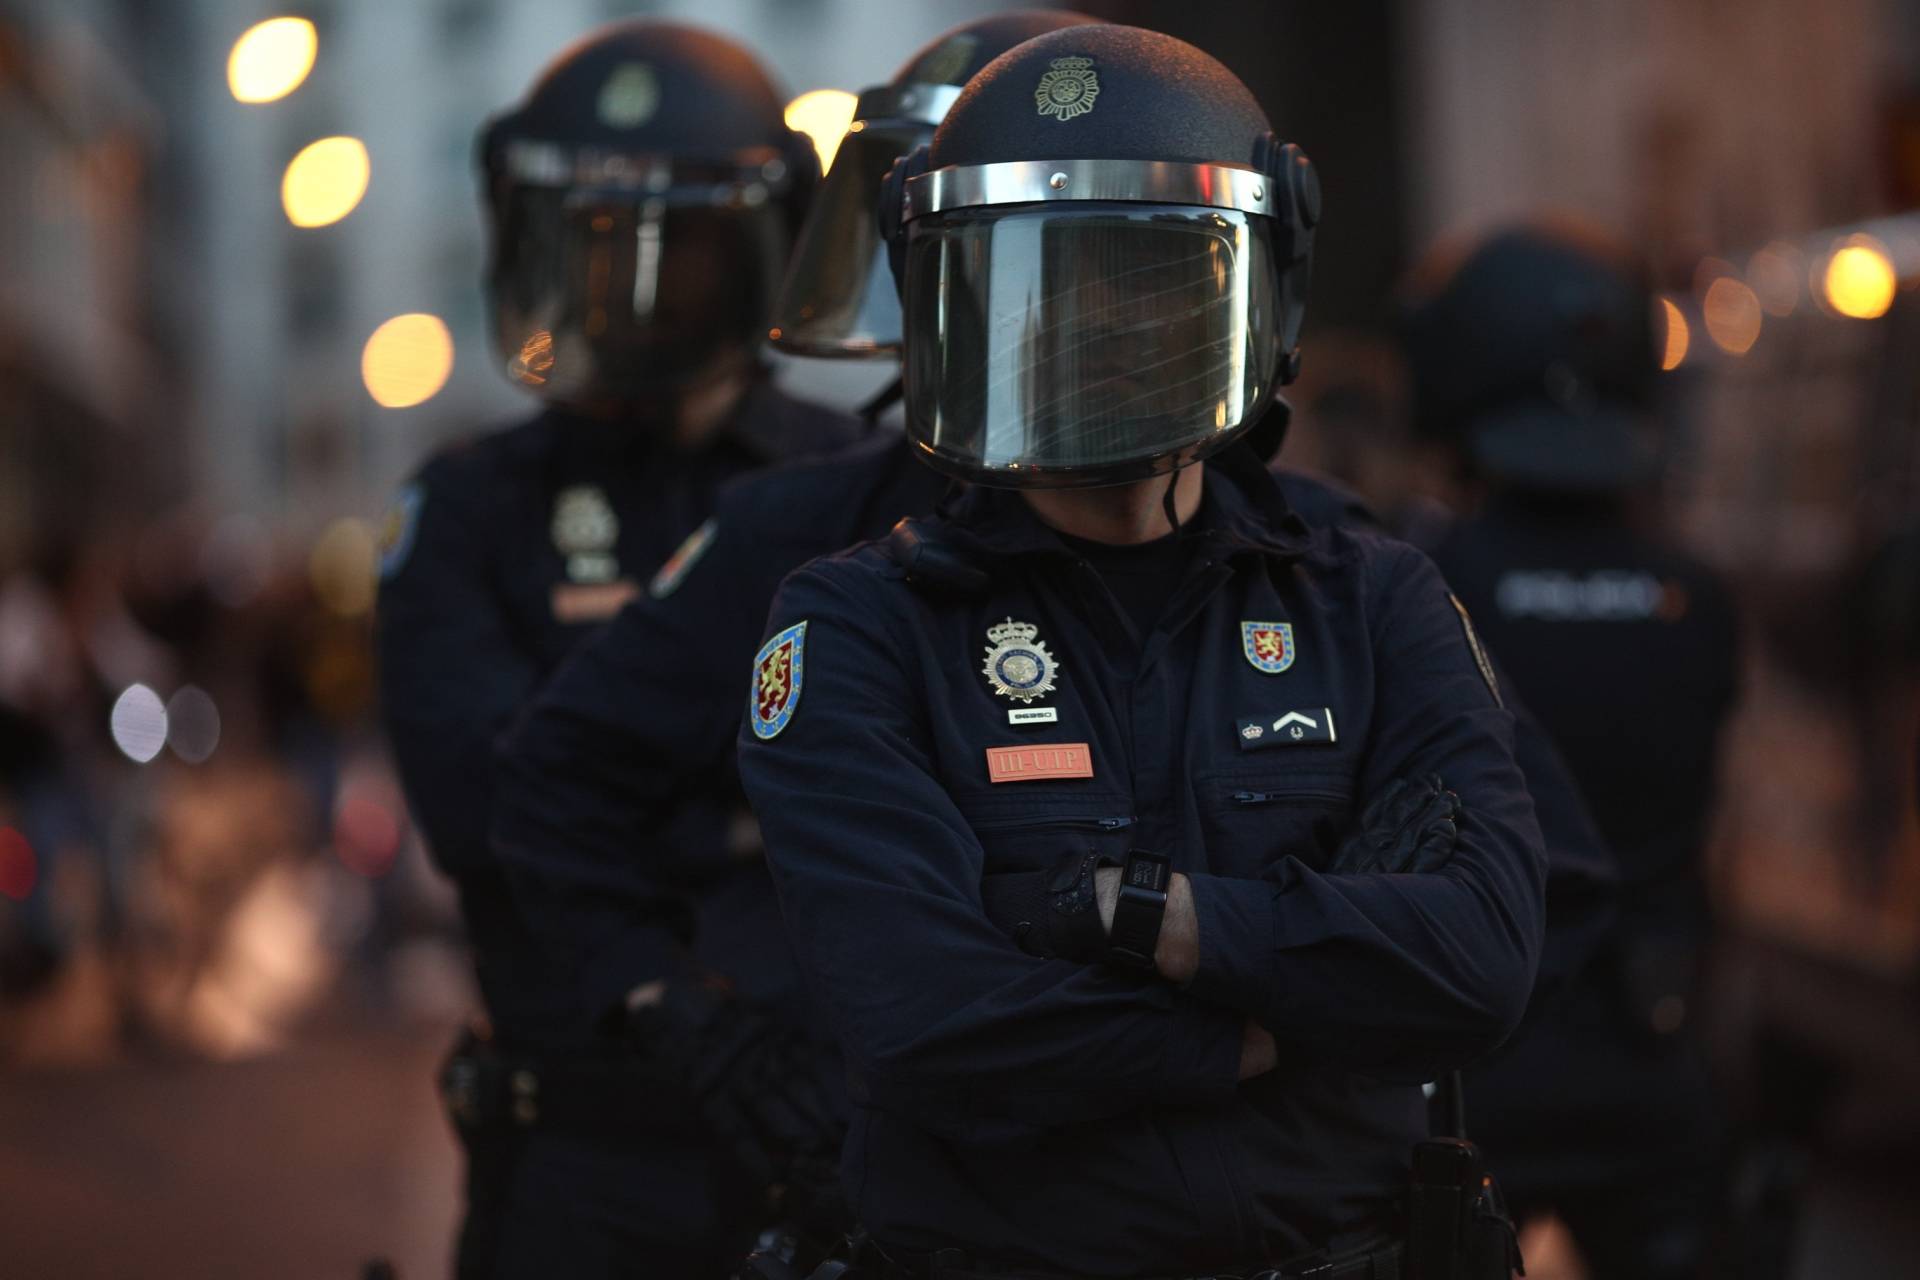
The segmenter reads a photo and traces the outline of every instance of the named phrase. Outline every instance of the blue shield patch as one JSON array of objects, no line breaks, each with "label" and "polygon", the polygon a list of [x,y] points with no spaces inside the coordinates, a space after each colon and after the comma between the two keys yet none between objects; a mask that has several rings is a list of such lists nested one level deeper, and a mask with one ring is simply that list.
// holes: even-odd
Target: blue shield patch
[{"label": "blue shield patch", "polygon": [[1296,653],[1292,625],[1285,622],[1242,621],[1243,654],[1255,669],[1267,674],[1277,674],[1285,671],[1293,664]]},{"label": "blue shield patch", "polygon": [[802,691],[804,672],[804,641],[807,624],[804,620],[777,633],[766,642],[755,657],[754,678],[749,707],[749,722],[756,737],[766,741],[775,737],[790,723]]},{"label": "blue shield patch", "polygon": [[391,579],[403,567],[414,545],[419,518],[425,495],[422,486],[410,483],[399,491],[383,520],[378,539],[378,571],[381,581]]}]

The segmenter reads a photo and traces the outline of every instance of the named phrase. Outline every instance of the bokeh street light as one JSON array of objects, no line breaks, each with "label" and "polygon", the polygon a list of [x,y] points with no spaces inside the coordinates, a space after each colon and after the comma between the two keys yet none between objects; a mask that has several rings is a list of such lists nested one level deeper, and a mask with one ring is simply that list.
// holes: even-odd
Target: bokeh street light
[{"label": "bokeh street light", "polygon": [[1890,309],[1898,286],[1898,277],[1886,249],[1871,237],[1857,234],[1836,250],[1827,261],[1821,289],[1829,306],[1841,315],[1859,319],[1879,318]]},{"label": "bokeh street light", "polygon": [[1661,317],[1663,322],[1661,367],[1662,371],[1671,371],[1679,367],[1685,360],[1689,350],[1691,339],[1690,327],[1680,307],[1670,298],[1663,297],[1659,299]]},{"label": "bokeh street light", "polygon": [[823,173],[829,169],[839,146],[852,120],[858,100],[854,94],[838,89],[817,89],[802,94],[792,100],[785,109],[784,118],[788,127],[807,135],[814,145]]},{"label": "bokeh street light", "polygon": [[1708,335],[1717,346],[1730,355],[1744,356],[1757,341],[1762,325],[1762,308],[1753,289],[1734,276],[1724,275],[1713,280],[1706,290],[1702,305],[1702,313]]},{"label": "bokeh street light", "polygon": [[449,379],[454,359],[454,347],[450,333],[441,318],[428,313],[410,313],[396,316],[380,325],[367,340],[362,355],[362,378],[367,391],[376,402],[386,408],[406,408],[422,403],[436,395]]},{"label": "bokeh street light", "polygon": [[317,53],[317,34],[312,22],[300,17],[279,17],[260,22],[243,33],[231,49],[227,66],[229,89],[237,101],[252,104],[271,102],[287,96],[302,84],[313,67]]},{"label": "bokeh street light", "polygon": [[282,200],[286,215],[293,225],[305,228],[322,227],[342,220],[356,208],[364,196],[370,182],[370,159],[365,146],[357,137],[337,136],[314,141],[295,155],[286,168],[282,182]]}]

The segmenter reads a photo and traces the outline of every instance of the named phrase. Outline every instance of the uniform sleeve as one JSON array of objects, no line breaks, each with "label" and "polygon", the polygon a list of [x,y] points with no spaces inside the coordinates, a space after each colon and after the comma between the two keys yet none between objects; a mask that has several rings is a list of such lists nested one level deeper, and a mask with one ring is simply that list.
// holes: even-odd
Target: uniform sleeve
[{"label": "uniform sleeve", "polygon": [[388,557],[378,598],[377,635],[382,715],[412,815],[441,868],[457,877],[485,861],[491,756],[494,741],[538,679],[538,670],[524,647],[510,634],[487,559],[485,498],[473,469],[431,463],[403,498],[398,512],[410,512]]},{"label": "uniform sleeve", "polygon": [[1532,804],[1513,756],[1513,718],[1499,706],[1458,611],[1429,561],[1407,547],[1375,551],[1368,614],[1376,681],[1372,734],[1360,776],[1360,804],[1396,777],[1436,774],[1459,795],[1464,811],[1457,850],[1446,869],[1427,875],[1320,875],[1292,857],[1262,882],[1192,876],[1201,954],[1193,993],[1254,1014],[1283,1048],[1394,1078],[1427,1079],[1497,1047],[1519,1021],[1528,999],[1542,942],[1545,856]]},{"label": "uniform sleeve", "polygon": [[1542,724],[1517,698],[1510,683],[1501,677],[1500,687],[1514,719],[1516,759],[1533,800],[1546,849],[1545,937],[1528,1011],[1530,1018],[1546,1007],[1585,970],[1618,918],[1620,875],[1617,859],[1599,832],[1571,772]]},{"label": "uniform sleeve", "polygon": [[732,777],[730,756],[761,622],[775,584],[752,542],[720,522],[713,543],[669,597],[640,596],[579,646],[549,680],[499,748],[491,843],[543,948],[570,971],[595,1010],[609,1008],[633,987],[683,967],[692,909],[664,866],[678,849],[672,834],[694,808],[700,818]]},{"label": "uniform sleeve", "polygon": [[986,918],[981,899],[983,848],[933,772],[912,645],[889,635],[880,611],[897,605],[882,594],[905,586],[859,579],[860,562],[833,561],[789,577],[775,606],[770,635],[805,621],[803,678],[792,718],[764,741],[750,724],[742,729],[739,765],[766,839],[784,917],[803,968],[828,1009],[848,1064],[855,1099],[957,1142],[987,1141],[1117,1114],[1150,1102],[1193,1105],[1230,1101],[1236,1085],[1243,1016],[1193,1001],[1165,984],[1027,956]]}]

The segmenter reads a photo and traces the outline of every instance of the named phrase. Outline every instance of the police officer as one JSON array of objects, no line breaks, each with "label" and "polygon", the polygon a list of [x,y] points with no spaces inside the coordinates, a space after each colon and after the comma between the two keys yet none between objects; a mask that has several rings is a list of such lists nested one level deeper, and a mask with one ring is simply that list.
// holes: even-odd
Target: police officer
[{"label": "police officer", "polygon": [[[847,1057],[857,1107],[842,1172],[889,1271],[907,1274],[1173,1275],[1325,1265],[1327,1276],[1378,1275],[1399,1256],[1389,1231],[1411,1144],[1427,1130],[1418,1083],[1497,1044],[1524,1008],[1540,944],[1543,856],[1532,807],[1512,760],[1511,726],[1467,622],[1422,556],[1371,535],[1308,532],[1240,437],[1294,357],[1319,194],[1304,155],[1277,142],[1244,85],[1190,45],[1129,27],[1081,27],[1033,39],[974,77],[925,152],[897,170],[902,270],[909,433],[924,457],[977,483],[935,517],[796,572],[782,587],[755,670],[739,755],[796,947]],[[1328,873],[1355,815],[1391,791],[1437,779],[1459,797],[1451,859],[1431,874]],[[1040,874],[1046,891],[992,914]]]},{"label": "police officer", "polygon": [[1623,871],[1618,923],[1582,982],[1470,1082],[1474,1132],[1498,1166],[1518,1212],[1551,1208],[1565,1219],[1596,1276],[1679,1277],[1699,1274],[1715,1218],[1723,1120],[1692,1038],[1698,970],[1709,927],[1703,856],[1715,788],[1717,744],[1735,695],[1735,624],[1727,596],[1710,570],[1638,525],[1634,502],[1653,478],[1653,301],[1624,250],[1572,223],[1504,229],[1463,253],[1439,254],[1415,271],[1403,328],[1420,432],[1452,448],[1480,509],[1453,524],[1434,549],[1435,559],[1566,756]]},{"label": "police officer", "polygon": [[[638,20],[606,27],[558,56],[520,104],[484,129],[479,150],[493,248],[486,282],[500,355],[511,377],[546,402],[537,418],[436,455],[399,497],[383,556],[378,635],[384,716],[411,807],[437,862],[458,884],[492,1035],[455,1053],[446,1077],[448,1100],[469,1151],[469,1208],[458,1261],[461,1275],[715,1274],[749,1228],[757,1190],[739,1186],[690,1095],[691,1064],[603,1037],[593,1008],[547,968],[487,842],[492,744],[568,651],[633,595],[709,510],[724,479],[788,455],[845,444],[858,426],[775,391],[755,352],[773,290],[818,174],[810,144],[784,126],[782,96],[748,51],[709,32]],[[723,857],[727,813],[714,802],[684,811],[672,836],[682,864],[696,868]],[[762,1061],[763,1028],[731,1024],[722,1037],[735,1061]]]}]

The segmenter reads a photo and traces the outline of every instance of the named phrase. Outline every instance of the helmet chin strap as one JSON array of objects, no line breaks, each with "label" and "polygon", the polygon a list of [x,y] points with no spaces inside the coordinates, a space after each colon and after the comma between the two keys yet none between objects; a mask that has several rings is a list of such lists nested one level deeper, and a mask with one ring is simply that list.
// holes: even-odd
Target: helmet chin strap
[{"label": "helmet chin strap", "polygon": [[1180,530],[1176,501],[1176,487],[1180,469],[1176,468],[1168,472],[1168,481],[1163,494],[1162,508],[1171,530],[1176,536]]}]

